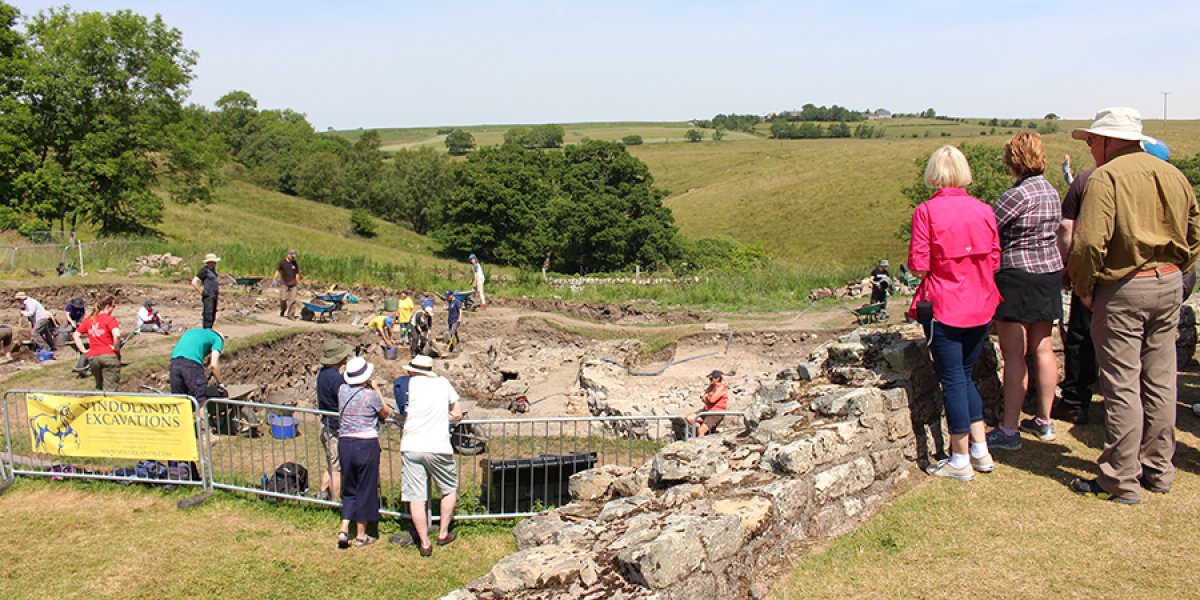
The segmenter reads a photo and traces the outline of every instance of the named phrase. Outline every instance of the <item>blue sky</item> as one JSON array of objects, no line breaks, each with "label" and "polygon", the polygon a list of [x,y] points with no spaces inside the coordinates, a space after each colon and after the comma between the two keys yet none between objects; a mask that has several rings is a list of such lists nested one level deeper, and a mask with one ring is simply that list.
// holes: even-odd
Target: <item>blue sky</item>
[{"label": "blue sky", "polygon": [[[1114,2],[929,0],[837,2],[713,1],[625,1],[364,2],[180,0],[81,0],[70,4],[74,10],[110,11],[125,8],[147,15],[158,14],[184,34],[185,45],[199,54],[191,100],[209,106],[228,90],[246,89],[266,108],[290,108],[305,113],[317,128],[395,127],[463,124],[685,119],[729,112],[762,114],[812,103],[913,112],[933,107],[941,114],[961,116],[1038,117],[1052,111],[1066,118],[1090,118],[1098,108],[1116,105],[1135,106],[1148,118],[1162,119],[1163,91],[1169,90],[1169,118],[1200,118],[1200,81],[1193,69],[1200,61],[1200,3],[1168,1],[1149,3]],[[7,0],[28,15],[61,2]]]}]

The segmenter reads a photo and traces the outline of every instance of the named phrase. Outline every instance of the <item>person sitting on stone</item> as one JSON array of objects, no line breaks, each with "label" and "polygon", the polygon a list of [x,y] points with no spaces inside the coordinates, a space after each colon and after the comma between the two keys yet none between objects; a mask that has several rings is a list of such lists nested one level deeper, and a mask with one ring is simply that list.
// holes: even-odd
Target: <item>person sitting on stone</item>
[{"label": "person sitting on stone", "polygon": [[701,413],[726,411],[729,397],[729,391],[723,380],[723,373],[717,369],[707,375],[709,384],[702,396],[703,407],[685,417],[688,423],[695,427],[697,435],[702,437],[715,430],[724,418],[724,414],[709,414],[701,416]]},{"label": "person sitting on stone", "polygon": [[157,310],[154,300],[146,300],[141,308],[138,310],[136,318],[137,322],[136,330],[140,333],[146,333],[157,332],[165,335],[169,333],[170,327],[162,321],[160,313]]}]

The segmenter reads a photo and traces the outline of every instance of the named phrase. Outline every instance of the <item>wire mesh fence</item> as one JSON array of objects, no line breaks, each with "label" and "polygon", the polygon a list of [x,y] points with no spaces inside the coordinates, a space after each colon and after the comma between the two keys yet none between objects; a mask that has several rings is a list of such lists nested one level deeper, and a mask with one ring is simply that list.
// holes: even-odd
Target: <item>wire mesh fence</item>
[{"label": "wire mesh fence", "polygon": [[[9,478],[15,474],[196,485],[271,498],[338,507],[338,499],[322,492],[330,477],[339,477],[326,446],[337,438],[322,440],[322,419],[338,414],[316,409],[210,397],[201,408],[194,400],[199,459],[194,476],[185,481],[176,475],[139,472],[140,461],[90,459],[65,461],[62,457],[33,447],[25,396],[33,391],[12,391],[4,393],[3,414],[4,453],[0,475]],[[456,519],[490,519],[523,517],[570,502],[569,476],[601,465],[641,466],[667,443],[696,435],[682,417],[667,415],[491,419],[466,419],[451,425],[450,435],[459,479]],[[389,421],[380,428],[380,513],[401,518],[410,517],[401,497],[403,425]],[[733,427],[742,414],[727,411],[723,427]],[[437,502],[429,502],[435,520],[439,519]],[[432,501],[439,500],[435,486],[429,486]],[[95,392],[62,392],[79,396]]]}]

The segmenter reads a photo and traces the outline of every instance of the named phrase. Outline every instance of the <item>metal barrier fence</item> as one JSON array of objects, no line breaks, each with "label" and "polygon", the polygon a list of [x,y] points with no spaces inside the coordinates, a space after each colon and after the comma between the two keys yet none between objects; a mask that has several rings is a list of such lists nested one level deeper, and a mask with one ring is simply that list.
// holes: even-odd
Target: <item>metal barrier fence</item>
[{"label": "metal barrier fence", "polygon": [[[190,396],[134,393],[116,393],[73,391],[11,390],[4,392],[0,406],[0,419],[3,423],[4,450],[1,470],[6,470],[6,476],[21,475],[48,477],[59,479],[68,478],[110,480],[122,483],[135,483],[207,487],[209,477],[202,450],[206,445],[207,430],[203,427],[196,400]],[[41,394],[74,397],[102,397],[121,396],[186,398],[192,405],[198,447],[201,460],[194,464],[171,461],[165,463],[147,464],[155,461],[93,457],[65,456],[59,453],[40,451],[36,447],[33,433],[34,425],[29,416],[26,399],[28,394]],[[45,430],[42,435],[58,437],[58,444],[67,443],[72,430],[69,426]]]},{"label": "metal barrier fence", "polygon": [[[464,419],[450,428],[459,480],[459,496],[455,519],[518,518],[569,502],[568,478],[575,473],[601,465],[641,466],[668,442],[695,436],[695,429],[678,416],[668,415],[632,416]],[[4,393],[4,468],[11,479],[12,474],[92,478],[151,483],[187,484],[334,507],[340,506],[340,501],[321,496],[322,480],[329,466],[321,435],[322,417],[337,417],[337,413],[314,409],[211,397],[197,414],[201,482],[129,477],[112,473],[129,465],[88,463],[78,472],[63,473],[53,468],[64,463],[32,452],[27,434],[24,395],[33,391],[12,391]],[[391,421],[380,430],[380,497],[382,514],[408,519],[407,505],[401,501],[402,461],[400,450],[403,428]],[[275,471],[287,463],[301,465],[307,472],[307,485],[276,485]],[[743,414],[730,411],[700,414],[725,416],[721,429],[736,427]],[[431,501],[432,521],[438,521],[438,503]],[[54,392],[75,395],[103,395],[99,392]],[[432,500],[437,500],[435,486],[430,486]]]}]

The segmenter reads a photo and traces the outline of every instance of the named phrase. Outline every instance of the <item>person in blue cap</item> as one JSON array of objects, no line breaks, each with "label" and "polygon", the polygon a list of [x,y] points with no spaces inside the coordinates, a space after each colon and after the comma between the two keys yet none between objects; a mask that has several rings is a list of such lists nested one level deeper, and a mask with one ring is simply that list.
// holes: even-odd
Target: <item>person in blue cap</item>
[{"label": "person in blue cap", "polygon": [[448,350],[452,350],[458,346],[457,332],[462,321],[461,315],[463,307],[462,302],[453,291],[446,291],[447,311],[447,339]]},{"label": "person in blue cap", "polygon": [[469,260],[472,266],[473,282],[473,287],[479,297],[480,308],[486,308],[487,304],[487,300],[484,291],[484,285],[486,278],[482,266],[479,262],[477,257],[473,252],[469,256]]},{"label": "person in blue cap", "polygon": [[393,330],[394,320],[392,316],[384,315],[378,315],[371,319],[366,325],[366,329],[376,332],[380,336],[381,342],[384,348],[393,348],[395,344],[392,338],[391,334]]}]

